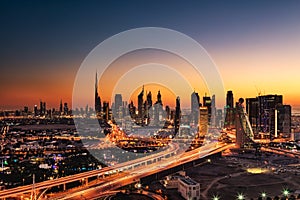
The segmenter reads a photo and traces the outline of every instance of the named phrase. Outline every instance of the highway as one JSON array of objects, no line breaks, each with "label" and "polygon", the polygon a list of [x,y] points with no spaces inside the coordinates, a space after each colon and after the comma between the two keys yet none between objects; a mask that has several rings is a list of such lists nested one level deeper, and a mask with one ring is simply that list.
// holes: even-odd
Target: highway
[{"label": "highway", "polygon": [[[90,171],[73,175],[68,176],[55,179],[41,182],[35,184],[35,188],[37,191],[40,190],[57,186],[72,182],[85,180],[91,177],[98,177],[103,176],[106,174],[111,174],[113,173],[127,170],[128,168],[135,169],[135,166],[143,163],[147,163],[147,161],[152,160],[157,160],[162,158],[166,156],[166,155],[175,154],[180,149],[178,145],[174,144],[170,144],[168,150],[164,151],[144,157],[126,162],[118,164],[112,167],[106,167],[102,169]],[[0,191],[0,198],[11,197],[16,196],[27,193],[30,193],[32,189],[32,185],[28,185],[15,188]]]},{"label": "highway", "polygon": [[178,165],[193,161],[193,160],[206,157],[206,156],[211,155],[224,150],[230,148],[234,147],[234,144],[225,144],[216,142],[182,154],[171,157],[172,158],[165,159],[160,162],[155,163],[151,164],[146,167],[142,166],[134,170],[131,170],[126,173],[120,173],[112,179],[108,179],[103,181],[103,183],[94,187],[86,188],[76,192],[72,192],[71,194],[65,194],[61,196],[58,196],[54,198],[46,198],[49,199],[56,200],[61,199],[59,200],[91,199],[95,199],[103,195],[105,192],[119,188],[119,187],[127,185],[131,183],[138,182],[139,179],[161,171],[169,169],[174,167]]},{"label": "highway", "polygon": [[300,154],[299,152],[295,152],[290,150],[283,149],[272,147],[261,147],[262,152],[263,151],[270,152],[277,154],[285,155],[290,157],[299,158],[300,158]]},{"label": "highway", "polygon": [[[209,144],[191,151],[185,153],[181,155],[176,153],[180,150],[178,144],[174,144],[170,143],[168,151],[164,151],[141,158],[116,165],[113,167],[106,167],[102,169],[90,171],[69,176],[47,181],[36,183],[35,186],[36,191],[40,191],[44,189],[53,187],[76,181],[86,181],[90,177],[103,177],[97,184],[103,183],[95,188],[89,188],[92,190],[96,189],[101,191],[101,192],[128,184],[139,178],[158,172],[158,171],[167,169],[183,163],[188,162],[195,159],[207,156],[227,148],[232,145],[227,145],[220,143],[215,143]],[[13,197],[17,197],[32,191],[32,185],[26,185],[28,186],[23,186],[6,190],[0,191],[0,198]],[[111,174],[118,172],[125,172],[117,174],[120,176],[116,181],[105,181],[110,179],[103,176],[106,174]],[[153,161],[152,164],[147,164],[148,161]],[[167,157],[166,159],[166,155],[175,155]]]},{"label": "highway", "polygon": [[[204,146],[185,153],[181,152],[184,148],[180,148],[183,144],[175,139],[168,143],[166,150],[156,153],[152,153],[144,157],[101,169],[86,172],[37,183],[34,185],[35,191],[40,191],[57,186],[65,186],[65,184],[77,181],[80,181],[88,187],[92,187],[95,185],[88,185],[88,178],[95,177],[97,178],[97,183],[92,183],[99,186],[81,191],[78,193],[72,193],[71,195],[78,197],[84,192],[86,193],[89,191],[98,190],[97,194],[128,184],[142,177],[144,177],[160,171],[168,169],[181,164],[219,152],[232,146],[232,144],[228,145],[220,142],[216,142],[204,145]],[[33,186],[31,185],[27,185],[19,187],[0,191],[0,198],[15,197],[22,196],[20,195],[31,193]],[[104,176],[111,174],[116,174],[119,176],[112,182],[109,177]],[[120,132],[116,126],[112,126],[116,136]],[[63,199],[72,198],[69,196],[61,198]],[[119,136],[123,138],[123,133]]]}]

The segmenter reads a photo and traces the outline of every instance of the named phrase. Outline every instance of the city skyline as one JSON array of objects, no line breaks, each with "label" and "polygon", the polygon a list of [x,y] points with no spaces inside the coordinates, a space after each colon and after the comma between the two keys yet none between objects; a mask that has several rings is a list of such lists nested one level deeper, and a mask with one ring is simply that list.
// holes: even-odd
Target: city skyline
[{"label": "city skyline", "polygon": [[[300,29],[299,28],[299,2],[295,1],[286,2],[280,1],[269,2],[253,1],[245,3],[234,1],[213,3],[205,2],[192,2],[184,4],[176,2],[161,2],[147,3],[148,9],[141,3],[137,2],[127,3],[123,2],[107,3],[101,3],[93,2],[89,4],[79,1],[74,3],[66,2],[53,2],[49,3],[35,2],[19,2],[15,4],[3,2],[2,23],[5,28],[1,34],[1,59],[0,91],[3,95],[0,102],[0,110],[13,109],[19,109],[26,105],[30,107],[42,100],[47,102],[48,107],[57,107],[61,98],[72,107],[72,90],[76,73],[81,63],[89,52],[98,44],[110,36],[132,28],[149,26],[164,27],[176,30],[188,35],[200,43],[207,51],[217,66],[224,83],[225,91],[233,90],[236,98],[256,97],[260,94],[276,94],[284,96],[283,103],[292,105],[293,110],[300,106],[300,94],[297,90],[298,86],[297,76],[300,72],[300,62],[298,58]],[[115,62],[120,62],[116,69],[126,68],[125,64],[132,64],[140,62],[135,57],[140,57],[141,65],[145,59],[160,58],[153,52],[150,57],[143,57],[138,51]],[[172,66],[178,59],[169,55],[165,54],[159,59]],[[202,98],[207,91],[201,82],[195,88]],[[106,94],[102,94],[103,99],[109,101]],[[185,96],[190,97],[190,90]],[[183,103],[183,107],[190,106]],[[151,12],[156,9],[155,15]],[[184,68],[182,64],[178,67]]]}]

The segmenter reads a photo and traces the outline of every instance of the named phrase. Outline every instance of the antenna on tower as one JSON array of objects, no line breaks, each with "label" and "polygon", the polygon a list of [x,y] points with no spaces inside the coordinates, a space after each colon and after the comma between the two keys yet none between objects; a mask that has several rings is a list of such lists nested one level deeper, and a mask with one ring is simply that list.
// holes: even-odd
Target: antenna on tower
[{"label": "antenna on tower", "polygon": [[261,90],[258,90],[257,86],[255,85],[254,85],[256,89],[256,91],[259,97],[261,94]]}]

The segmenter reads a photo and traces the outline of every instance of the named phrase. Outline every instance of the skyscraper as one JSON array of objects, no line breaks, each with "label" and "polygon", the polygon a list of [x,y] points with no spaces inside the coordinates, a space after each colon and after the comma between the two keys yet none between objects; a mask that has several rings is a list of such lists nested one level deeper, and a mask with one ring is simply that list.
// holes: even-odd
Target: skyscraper
[{"label": "skyscraper", "polygon": [[277,107],[278,125],[278,129],[280,133],[282,133],[284,137],[290,137],[291,129],[291,106],[289,105],[282,105]]},{"label": "skyscraper", "polygon": [[114,112],[113,110],[114,117],[118,118],[122,118],[123,112],[122,113],[123,108],[122,103],[123,105],[122,96],[121,94],[116,94],[115,97],[114,108]]},{"label": "skyscraper", "polygon": [[195,124],[198,124],[199,117],[199,113],[200,99],[199,94],[194,91],[191,95],[191,122]]},{"label": "skyscraper", "polygon": [[152,95],[150,90],[148,94],[147,93],[147,98],[145,104],[146,102],[145,111],[145,116],[147,117],[147,121],[148,125],[150,123],[150,119],[154,116],[151,115],[153,115],[152,100]]},{"label": "skyscraper", "polygon": [[100,97],[98,93],[98,80],[97,73],[96,71],[95,84],[95,111],[97,116],[100,116],[101,114],[101,101]]},{"label": "skyscraper", "polygon": [[263,95],[255,98],[250,98],[246,99],[246,109],[249,116],[249,120],[255,134],[255,137],[260,138],[268,138],[272,139],[278,137],[280,133],[285,134],[285,135],[289,134],[291,130],[290,128],[291,108],[289,105],[283,105],[283,95]]},{"label": "skyscraper", "polygon": [[244,148],[255,147],[254,140],[253,142],[254,136],[253,131],[248,119],[247,115],[244,110],[244,104],[243,106],[244,100],[243,98],[239,98],[239,100],[240,101],[236,102],[236,106],[234,109],[235,119],[236,139],[236,146],[239,147]]},{"label": "skyscraper", "polygon": [[215,95],[212,95],[211,104],[211,126],[214,127],[216,126],[216,102]]},{"label": "skyscraper", "polygon": [[69,114],[69,110],[68,105],[65,101],[64,106],[64,115],[68,115]]},{"label": "skyscraper", "polygon": [[61,112],[59,114],[61,115],[63,112],[63,104],[61,99],[60,102],[59,112]]},{"label": "skyscraper", "polygon": [[38,108],[36,104],[34,107],[34,116],[38,116]]},{"label": "skyscraper", "polygon": [[147,95],[147,103],[148,107],[151,107],[152,105],[152,95],[150,90],[149,93]]},{"label": "skyscraper", "polygon": [[132,119],[135,119],[136,117],[136,108],[133,103],[133,101],[131,101],[128,105],[129,113]]},{"label": "skyscraper", "polygon": [[231,129],[235,127],[235,119],[234,112],[235,112],[233,104],[234,99],[233,98],[233,92],[231,91],[227,91],[226,100],[226,105],[224,111],[225,115],[224,128]]},{"label": "skyscraper", "polygon": [[107,121],[110,119],[109,116],[109,103],[105,101],[103,103],[103,119]]},{"label": "skyscraper", "polygon": [[200,107],[199,109],[200,113],[199,122],[199,138],[204,137],[208,131],[208,108],[206,107]]},{"label": "skyscraper", "polygon": [[278,132],[277,131],[277,113],[275,119],[275,112],[277,108],[277,106],[282,105],[282,95],[263,95],[265,96],[260,96],[258,97],[259,109],[258,123],[259,129],[260,132],[265,134],[268,138],[268,133],[271,140],[272,139],[277,136]]},{"label": "skyscraper", "polygon": [[208,113],[208,121],[210,125],[211,123],[211,118],[212,104],[211,97],[207,96],[204,96],[203,99],[203,106],[206,107],[207,107]]},{"label": "skyscraper", "polygon": [[144,114],[143,110],[144,112],[143,106],[144,108],[143,103],[144,103],[143,101],[144,91],[144,87],[143,85],[142,90],[138,96],[138,116],[139,120],[137,121],[142,122],[143,114]]},{"label": "skyscraper", "polygon": [[257,97],[255,98],[247,98],[246,101],[246,111],[248,115],[249,120],[251,124],[253,131],[255,135],[255,137],[258,137],[259,128],[258,124],[259,108],[258,98]]},{"label": "skyscraper", "polygon": [[160,95],[160,91],[159,89],[157,96],[157,102],[155,103],[162,105],[161,94]]},{"label": "skyscraper", "polygon": [[234,103],[233,92],[231,91],[227,91],[226,102],[226,106],[229,108],[233,108],[234,107]]},{"label": "skyscraper", "polygon": [[178,133],[180,124],[181,113],[180,102],[180,98],[178,97],[177,96],[176,101],[175,113],[174,124],[175,130],[175,134]]}]

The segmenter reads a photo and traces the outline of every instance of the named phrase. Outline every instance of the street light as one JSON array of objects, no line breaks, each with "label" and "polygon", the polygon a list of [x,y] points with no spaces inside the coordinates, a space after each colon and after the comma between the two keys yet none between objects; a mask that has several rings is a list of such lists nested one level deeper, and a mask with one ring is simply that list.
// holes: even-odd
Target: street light
[{"label": "street light", "polygon": [[212,200],[219,200],[221,198],[217,195],[215,196],[213,196]]},{"label": "street light", "polygon": [[261,194],[261,198],[264,199],[268,198],[267,197],[267,193],[266,192],[262,192]]},{"label": "street light", "polygon": [[244,198],[244,195],[241,193],[237,195],[237,200],[244,200],[245,196]]},{"label": "street light", "polygon": [[290,194],[289,193],[288,189],[284,189],[282,192],[285,197],[286,197]]}]

